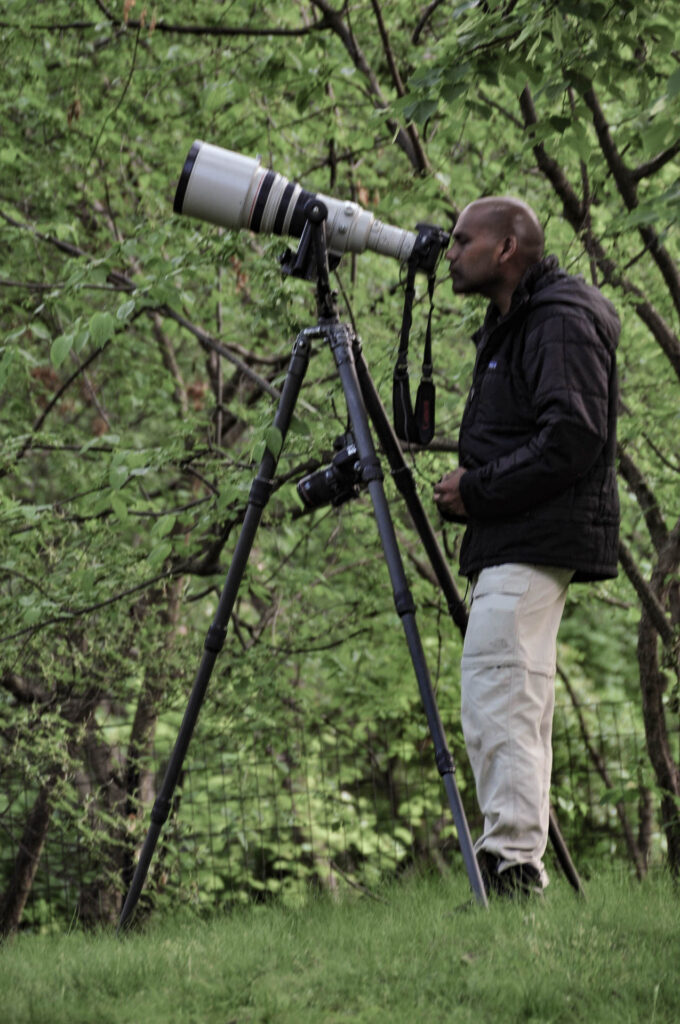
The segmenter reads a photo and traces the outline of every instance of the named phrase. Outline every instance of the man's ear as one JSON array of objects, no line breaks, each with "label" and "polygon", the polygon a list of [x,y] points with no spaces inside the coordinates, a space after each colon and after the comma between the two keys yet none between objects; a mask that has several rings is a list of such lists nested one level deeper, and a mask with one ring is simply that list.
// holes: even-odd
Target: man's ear
[{"label": "man's ear", "polygon": [[504,263],[512,259],[518,251],[518,241],[516,236],[512,235],[508,235],[501,239],[499,245],[499,262]]}]

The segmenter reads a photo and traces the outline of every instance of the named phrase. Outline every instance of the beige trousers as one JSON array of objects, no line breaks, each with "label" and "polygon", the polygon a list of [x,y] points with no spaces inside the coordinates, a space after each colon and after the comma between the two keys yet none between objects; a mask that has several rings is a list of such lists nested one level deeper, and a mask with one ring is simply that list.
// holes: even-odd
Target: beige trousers
[{"label": "beige trousers", "polygon": [[462,724],[466,746],[475,779],[478,801],[484,817],[484,830],[475,849],[485,849],[501,858],[500,870],[518,863],[532,864],[540,873],[544,884],[548,883],[542,859],[547,844],[550,808],[549,795],[552,761],[552,726],[556,661],[556,640],[572,570],[521,564],[508,564],[482,570],[473,583],[468,629],[465,636],[461,666]]}]

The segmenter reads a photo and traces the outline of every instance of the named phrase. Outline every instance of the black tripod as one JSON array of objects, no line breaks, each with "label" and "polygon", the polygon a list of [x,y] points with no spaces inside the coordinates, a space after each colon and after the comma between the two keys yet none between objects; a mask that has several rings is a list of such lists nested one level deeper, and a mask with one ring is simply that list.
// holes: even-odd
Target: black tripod
[{"label": "black tripod", "polygon": [[[434,747],[436,765],[442,777],[469,881],[477,902],[485,908],[488,903],[456,781],[454,762],[445,738],[415,618],[415,612],[383,486],[383,476],[369,426],[370,416],[395,478],[443,590],[454,622],[463,633],[467,622],[466,611],[415,488],[414,481],[364,361],[359,340],[349,326],[339,321],[335,299],[330,287],[325,236],[325,209],[319,201],[312,199],[294,267],[289,272],[303,276],[310,270],[306,265],[311,257],[316,271],[318,324],[302,331],[296,339],[274,422],[284,444],[311,354],[311,341],[322,339],[329,343],[342,385],[361,470],[361,478],[370,495],[393,590],[396,609],[401,619]],[[179,733],[151,814],[151,821],[119,920],[119,930],[126,924],[138,901],[160,832],[169,814],[172,798],[218,653],[223,646],[229,621],[263,511],[271,493],[278,455],[267,448],[252,484],[242,528],[212,623],[206,635],[204,650]],[[573,885],[577,877],[560,836],[568,864],[558,855]]]}]

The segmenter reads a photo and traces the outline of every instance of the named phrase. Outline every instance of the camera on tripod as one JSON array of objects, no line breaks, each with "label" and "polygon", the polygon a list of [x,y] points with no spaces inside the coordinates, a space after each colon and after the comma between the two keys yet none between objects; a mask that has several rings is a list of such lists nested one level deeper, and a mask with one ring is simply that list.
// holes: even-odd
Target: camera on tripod
[{"label": "camera on tripod", "polygon": [[[449,242],[451,232],[432,224],[418,223],[414,232],[386,224],[356,203],[308,191],[274,171],[261,166],[260,160],[196,139],[186,157],[174,198],[174,211],[234,230],[246,229],[258,233],[299,238],[297,253],[287,249],[280,259],[283,273],[312,280],[321,273],[317,261],[317,248],[324,251],[325,273],[336,268],[344,253],[360,254],[367,250],[396,259],[407,268],[404,284],[405,300],[398,357],[394,373],[393,398],[395,431],[401,440],[428,445],[434,433],[434,394],[430,337],[436,267]],[[325,504],[340,505],[354,496],[362,475],[354,465],[355,441],[340,438],[335,457],[326,469],[310,475],[298,484],[298,492],[308,509]],[[410,401],[407,356],[415,290],[414,281],[417,272],[427,274],[430,303],[420,384],[414,408]],[[334,316],[335,294],[324,285],[325,309],[319,308],[319,317]],[[319,242],[318,230],[323,229],[323,242]]]},{"label": "camera on tripod", "polygon": [[305,225],[310,201],[318,198],[327,211],[326,226],[328,255],[336,262],[345,253],[361,253],[367,250],[394,258],[404,263],[414,259],[420,271],[431,272],[449,242],[450,232],[432,225],[419,223],[415,232],[384,223],[355,202],[308,191],[273,170],[262,167],[260,160],[197,139],[192,145],[184,163],[174,198],[174,212],[235,230],[246,229],[259,233],[300,238]]},{"label": "camera on tripod", "polygon": [[336,454],[328,466],[307,475],[298,482],[297,491],[306,508],[313,510],[330,503],[334,508],[359,495],[362,482],[362,474],[361,465],[355,441],[351,431],[335,438],[333,445]]}]

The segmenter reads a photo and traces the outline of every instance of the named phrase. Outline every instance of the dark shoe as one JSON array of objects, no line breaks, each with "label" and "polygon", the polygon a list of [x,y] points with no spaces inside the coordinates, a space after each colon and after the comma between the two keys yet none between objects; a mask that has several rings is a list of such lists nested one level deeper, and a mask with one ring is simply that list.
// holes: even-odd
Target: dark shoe
[{"label": "dark shoe", "polygon": [[540,873],[532,864],[514,864],[499,872],[500,858],[485,849],[478,851],[477,858],[483,882],[488,896],[493,894],[507,898],[524,898],[543,895],[543,888]]},{"label": "dark shoe", "polygon": [[482,880],[487,896],[496,891],[499,859],[494,855],[485,849],[481,849],[476,856]]}]

